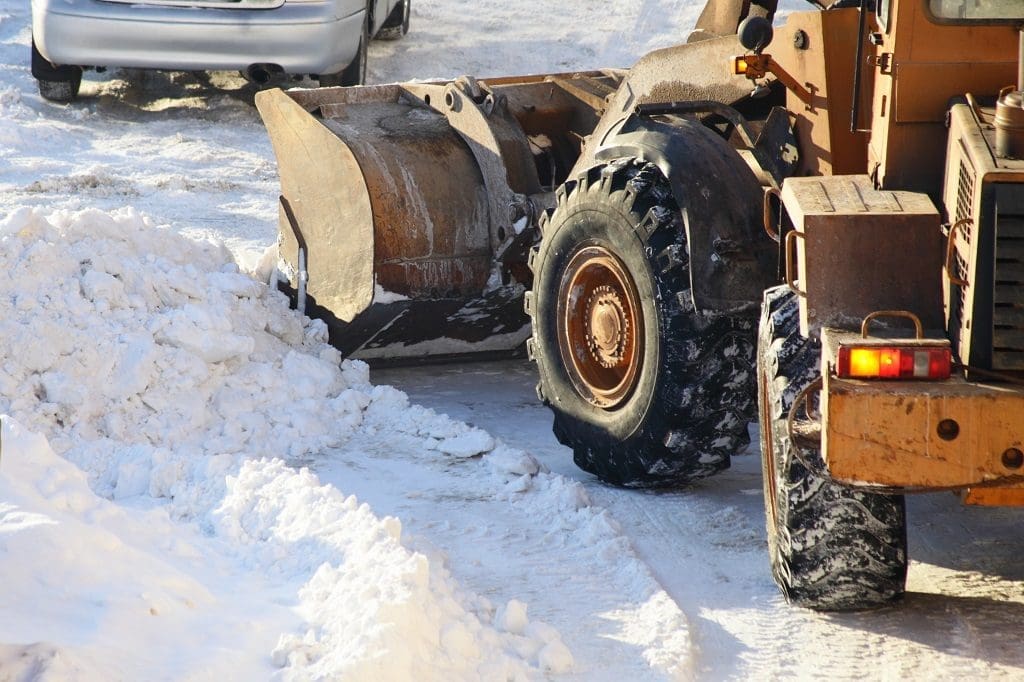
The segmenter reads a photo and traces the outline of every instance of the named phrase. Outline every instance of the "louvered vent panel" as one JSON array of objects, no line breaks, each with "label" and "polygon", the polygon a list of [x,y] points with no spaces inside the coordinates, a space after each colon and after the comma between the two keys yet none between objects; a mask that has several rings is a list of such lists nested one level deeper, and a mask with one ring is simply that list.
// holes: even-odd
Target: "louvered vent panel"
[{"label": "louvered vent panel", "polygon": [[1024,215],[1000,213],[997,218],[993,312],[993,369],[1016,370],[1024,369]]}]

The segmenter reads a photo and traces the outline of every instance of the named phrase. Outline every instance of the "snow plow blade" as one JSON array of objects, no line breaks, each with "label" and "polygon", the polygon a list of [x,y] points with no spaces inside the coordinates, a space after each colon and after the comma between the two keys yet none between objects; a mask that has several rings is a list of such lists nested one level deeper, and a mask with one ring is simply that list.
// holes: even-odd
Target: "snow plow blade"
[{"label": "snow plow blade", "polygon": [[[260,92],[256,104],[267,127],[277,159],[281,185],[279,255],[288,282],[284,286],[299,307],[328,323],[332,343],[348,355],[370,360],[394,360],[479,353],[505,353],[521,349],[530,331],[521,298],[530,279],[525,259],[533,238],[532,226],[556,183],[562,181],[579,153],[579,137],[592,131],[599,117],[592,107],[557,84],[558,75],[491,80],[486,91],[470,78],[452,82]],[[613,91],[619,78],[602,73],[575,75],[599,84],[601,97]],[[508,112],[510,98],[533,117],[526,127]]]},{"label": "snow plow blade", "polygon": [[[267,124],[278,160],[281,182],[279,255],[286,265],[293,294],[306,300],[298,304],[328,323],[332,340],[346,355],[357,353],[366,358],[463,353],[491,341],[483,350],[506,350],[520,345],[527,333],[521,307],[514,304],[515,292],[497,287],[485,292],[492,262],[486,210],[486,196],[474,158],[456,136],[422,111],[399,102],[395,87],[362,89],[357,95],[368,100],[351,106],[324,95],[353,97],[340,89],[322,89],[288,96],[280,91],[261,93],[259,108]],[[320,112],[318,119],[306,111],[311,105]],[[482,326],[481,312],[492,319]]]}]

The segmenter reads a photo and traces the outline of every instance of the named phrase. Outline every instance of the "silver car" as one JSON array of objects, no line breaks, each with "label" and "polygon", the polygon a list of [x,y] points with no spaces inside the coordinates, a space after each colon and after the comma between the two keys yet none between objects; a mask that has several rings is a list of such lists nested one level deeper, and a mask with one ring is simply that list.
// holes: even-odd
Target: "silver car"
[{"label": "silver car", "polygon": [[32,40],[31,69],[44,99],[67,103],[78,95],[83,68],[124,67],[169,70],[238,70],[257,83],[265,83],[275,74],[311,75],[323,85],[359,85],[365,81],[367,45],[371,37],[397,39],[408,31],[411,0],[32,0]]}]

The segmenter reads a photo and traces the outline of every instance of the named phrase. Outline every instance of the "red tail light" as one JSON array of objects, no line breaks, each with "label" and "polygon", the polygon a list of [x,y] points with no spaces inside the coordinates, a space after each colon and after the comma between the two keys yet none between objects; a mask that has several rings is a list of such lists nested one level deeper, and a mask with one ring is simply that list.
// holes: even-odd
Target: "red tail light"
[{"label": "red tail light", "polygon": [[871,346],[865,347],[849,346],[840,346],[838,353],[836,372],[840,378],[868,379],[924,379],[939,380],[949,378],[951,373],[951,352],[949,348]]}]

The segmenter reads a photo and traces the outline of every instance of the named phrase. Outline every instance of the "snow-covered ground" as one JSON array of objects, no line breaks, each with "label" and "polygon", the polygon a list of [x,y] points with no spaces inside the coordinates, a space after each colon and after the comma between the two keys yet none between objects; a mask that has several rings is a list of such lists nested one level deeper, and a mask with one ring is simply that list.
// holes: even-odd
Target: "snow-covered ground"
[{"label": "snow-covered ground", "polygon": [[[766,569],[758,458],[738,456],[731,472],[689,489],[659,494],[609,489],[575,470],[532,394],[533,369],[523,362],[373,372],[360,363],[340,363],[318,323],[300,318],[260,282],[276,229],[277,177],[269,142],[251,103],[253,89],[230,75],[127,73],[88,75],[79,101],[67,108],[40,101],[28,70],[28,3],[0,0],[0,337],[5,342],[0,375],[0,680],[283,679],[490,679],[952,678],[1024,677],[1017,632],[1024,616],[1024,547],[1013,512],[961,508],[951,495],[912,499],[910,596],[902,607],[879,613],[827,617],[785,606]],[[644,52],[683,39],[700,11],[698,0],[651,0],[617,3],[474,0],[415,0],[411,35],[397,43],[371,45],[370,81],[537,72],[627,65]]]}]

